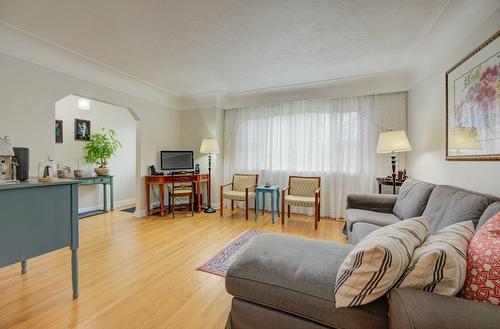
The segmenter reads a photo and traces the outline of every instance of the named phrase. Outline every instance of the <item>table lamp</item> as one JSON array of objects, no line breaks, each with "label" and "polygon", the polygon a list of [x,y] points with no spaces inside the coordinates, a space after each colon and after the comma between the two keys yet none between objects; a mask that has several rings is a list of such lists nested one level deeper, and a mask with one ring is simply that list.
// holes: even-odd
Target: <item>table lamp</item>
[{"label": "table lamp", "polygon": [[216,139],[212,138],[208,138],[210,139],[203,139],[201,144],[200,153],[204,154],[208,154],[208,165],[209,177],[207,189],[208,193],[208,198],[207,196],[208,203],[207,208],[203,211],[206,213],[214,213],[215,211],[216,210],[212,208],[211,201],[211,158],[213,154],[215,154],[219,153],[219,148]]},{"label": "table lamp", "polygon": [[391,153],[392,174],[393,186],[393,193],[396,194],[396,153],[405,152],[411,151],[412,149],[406,134],[405,130],[395,131],[391,131],[380,133],[378,141],[377,148],[376,152],[384,154],[387,153]]}]

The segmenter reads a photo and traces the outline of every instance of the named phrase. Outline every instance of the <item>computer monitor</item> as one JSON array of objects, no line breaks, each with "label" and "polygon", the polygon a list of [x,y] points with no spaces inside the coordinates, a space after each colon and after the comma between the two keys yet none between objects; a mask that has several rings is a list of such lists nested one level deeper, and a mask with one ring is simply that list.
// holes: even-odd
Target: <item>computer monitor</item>
[{"label": "computer monitor", "polygon": [[160,157],[161,161],[161,170],[167,171],[188,170],[192,170],[194,167],[194,151],[161,151]]}]

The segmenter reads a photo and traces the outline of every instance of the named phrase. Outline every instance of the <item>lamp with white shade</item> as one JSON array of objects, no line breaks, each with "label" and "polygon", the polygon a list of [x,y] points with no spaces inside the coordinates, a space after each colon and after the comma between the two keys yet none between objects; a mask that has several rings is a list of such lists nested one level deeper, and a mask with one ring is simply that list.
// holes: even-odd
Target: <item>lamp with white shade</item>
[{"label": "lamp with white shade", "polygon": [[202,142],[200,149],[200,153],[204,154],[208,154],[208,159],[209,164],[208,165],[209,177],[207,189],[208,194],[207,199],[208,205],[206,209],[203,211],[206,213],[214,213],[215,209],[212,208],[211,201],[211,159],[212,155],[219,153],[219,149],[217,141],[213,138],[208,138],[210,139],[203,139]]},{"label": "lamp with white shade", "polygon": [[406,152],[413,150],[412,149],[405,131],[401,130],[399,131],[391,131],[380,133],[377,146],[377,153],[385,154],[390,153],[392,168],[393,194],[397,193],[396,192],[396,161],[397,153]]}]

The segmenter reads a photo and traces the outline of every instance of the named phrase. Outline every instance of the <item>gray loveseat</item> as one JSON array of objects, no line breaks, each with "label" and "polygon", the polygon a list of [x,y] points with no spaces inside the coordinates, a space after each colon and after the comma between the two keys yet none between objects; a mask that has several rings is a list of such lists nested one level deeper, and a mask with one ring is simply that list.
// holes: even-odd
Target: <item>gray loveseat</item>
[{"label": "gray loveseat", "polygon": [[[335,308],[334,290],[337,271],[344,259],[353,247],[353,244],[340,244],[324,241],[313,240],[280,234],[262,234],[255,238],[251,245],[230,267],[226,277],[226,289],[233,296],[232,305],[227,324],[227,329],[316,328],[358,329],[367,328],[419,329],[442,328],[496,328],[500,320],[500,309],[496,306],[409,289],[394,289],[389,295],[364,306],[347,308]],[[349,196],[346,228],[349,238],[357,241],[370,232],[382,226],[423,213],[429,217],[431,231],[435,231],[452,223],[472,219],[480,225],[500,209],[500,202],[495,198],[448,186],[438,186],[408,179],[402,186],[400,196],[358,194]]]}]

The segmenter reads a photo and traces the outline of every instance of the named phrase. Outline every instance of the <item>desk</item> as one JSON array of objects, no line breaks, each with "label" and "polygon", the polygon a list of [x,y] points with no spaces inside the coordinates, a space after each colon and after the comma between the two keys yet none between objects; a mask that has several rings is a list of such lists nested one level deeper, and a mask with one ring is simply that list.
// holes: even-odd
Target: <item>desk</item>
[{"label": "desk", "polygon": [[104,176],[93,176],[73,178],[78,181],[80,186],[87,185],[96,185],[101,184],[103,187],[103,210],[96,210],[79,214],[79,218],[83,218],[100,214],[108,211],[107,192],[106,186],[109,186],[110,194],[110,210],[112,211],[114,210],[113,191],[113,175],[108,175]]},{"label": "desk", "polygon": [[[271,212],[272,224],[274,224],[274,205],[276,201],[278,217],[280,214],[280,210],[279,206],[280,202],[280,187],[276,185],[272,185],[268,187],[264,186],[265,185],[261,185],[256,187],[255,204],[255,221],[258,217],[259,207],[259,195],[262,194],[263,198],[262,214],[264,214],[265,209],[266,197],[266,193],[269,193],[271,197]],[[276,192],[276,198],[275,194]]]},{"label": "desk", "polygon": [[[164,202],[165,190],[164,186],[167,184],[172,183],[172,177],[169,175],[153,176],[145,176],[146,192],[147,214],[150,215],[151,213],[151,203],[150,199],[151,187],[153,185],[159,185],[160,195],[160,214],[162,217],[165,213],[165,206]],[[195,174],[194,176],[196,192],[197,208],[197,212],[201,212],[201,183],[207,182],[209,181],[209,177],[208,173],[203,173],[199,174]]]},{"label": "desk", "polygon": [[[392,178],[377,178],[378,188],[378,193],[381,194],[382,194],[382,185],[393,186],[393,183]],[[401,186],[403,183],[405,179],[401,180],[396,180],[396,186]],[[395,191],[394,194],[396,194]]]},{"label": "desk", "polygon": [[74,300],[78,297],[78,256],[79,238],[78,215],[78,181],[72,180],[59,180],[49,183],[40,183],[36,181],[29,181],[14,185],[0,185],[0,267],[2,267],[21,262],[22,274],[27,273],[27,260],[34,257],[66,247],[70,247],[71,251],[72,283]]}]

